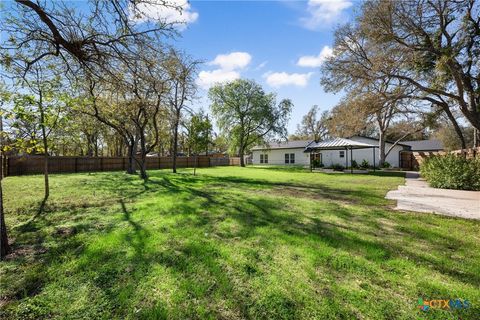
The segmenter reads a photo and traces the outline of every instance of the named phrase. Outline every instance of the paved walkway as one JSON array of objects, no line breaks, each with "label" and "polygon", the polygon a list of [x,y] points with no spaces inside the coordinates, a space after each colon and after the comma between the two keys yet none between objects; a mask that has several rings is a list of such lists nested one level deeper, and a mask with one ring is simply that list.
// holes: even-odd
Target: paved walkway
[{"label": "paved walkway", "polygon": [[399,186],[397,190],[389,191],[386,196],[387,199],[397,200],[397,205],[396,210],[400,210],[422,212],[426,212],[470,219],[480,219],[480,191],[469,191],[433,188],[429,187],[426,181],[419,177],[418,172],[407,172],[406,177],[406,185]]}]

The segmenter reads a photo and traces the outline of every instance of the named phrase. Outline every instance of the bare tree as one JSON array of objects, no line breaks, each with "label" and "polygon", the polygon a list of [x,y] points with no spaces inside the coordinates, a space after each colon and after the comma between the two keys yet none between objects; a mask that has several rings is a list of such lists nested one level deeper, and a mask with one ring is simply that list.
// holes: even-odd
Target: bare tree
[{"label": "bare tree", "polygon": [[[66,68],[69,75],[75,75],[80,68],[99,75],[111,72],[113,60],[128,61],[135,56],[134,43],[158,43],[162,36],[175,34],[172,24],[152,17],[147,14],[150,6],[167,7],[181,11],[181,7],[170,1],[130,0],[91,0],[86,8],[75,7],[71,1],[44,1],[16,0],[5,10],[1,25],[2,31],[9,35],[1,44],[2,59],[8,64],[12,64],[21,69],[26,73],[30,67],[46,58],[59,58]],[[143,23],[137,23],[140,18]]]},{"label": "bare tree", "polygon": [[325,139],[328,135],[327,123],[329,116],[328,111],[325,111],[320,114],[320,118],[318,118],[319,111],[319,107],[316,105],[314,105],[302,119],[301,123],[297,127],[296,136],[314,140],[315,141],[319,141]]},{"label": "bare tree", "polygon": [[169,106],[172,132],[172,154],[173,160],[172,169],[175,174],[177,172],[176,167],[177,163],[179,128],[183,110],[187,107],[186,103],[195,97],[197,87],[196,89],[195,79],[197,68],[200,62],[192,59],[178,52],[172,50],[169,57],[165,62],[165,69],[168,75],[169,81],[168,106]]},{"label": "bare tree", "polygon": [[[358,27],[372,43],[383,48],[382,53],[375,56],[375,60],[383,63],[375,63],[378,72],[393,78],[408,82],[420,92],[418,97],[425,97],[445,110],[458,107],[465,117],[476,129],[480,129],[480,66],[479,62],[480,40],[480,6],[478,0],[452,1],[447,0],[429,1],[383,1],[373,0],[365,3],[358,19]],[[384,68],[383,66],[396,64],[397,68]]]},{"label": "bare tree", "polygon": [[[159,141],[158,116],[163,105],[167,88],[166,75],[162,65],[163,55],[158,55],[158,51],[150,51],[141,47],[136,60],[124,66],[122,74],[117,74],[109,81],[96,81],[91,78],[88,88],[90,98],[83,112],[94,117],[99,121],[112,128],[123,138],[128,150],[129,162],[126,173],[135,174],[135,162],[139,165],[141,178],[147,179],[146,166],[146,155],[156,147]],[[137,150],[140,146],[140,160],[137,160]]]}]

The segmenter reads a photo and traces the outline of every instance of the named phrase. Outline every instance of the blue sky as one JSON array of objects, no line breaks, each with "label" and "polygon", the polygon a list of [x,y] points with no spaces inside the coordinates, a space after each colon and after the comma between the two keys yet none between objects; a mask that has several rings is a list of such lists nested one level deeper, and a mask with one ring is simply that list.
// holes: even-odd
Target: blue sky
[{"label": "blue sky", "polygon": [[[209,112],[208,88],[216,82],[223,82],[239,78],[253,79],[262,85],[266,91],[277,93],[278,100],[288,98],[292,100],[294,107],[288,127],[289,133],[294,133],[298,124],[312,105],[317,105],[323,110],[331,109],[341,98],[341,94],[326,94],[320,85],[320,74],[319,69],[322,61],[331,51],[333,44],[333,29],[339,24],[347,22],[351,18],[353,10],[358,6],[357,0],[256,1],[208,1],[166,0],[183,8],[181,15],[178,11],[153,4],[144,6],[145,18],[139,20],[163,19],[169,22],[181,20],[186,23],[177,26],[180,34],[173,44],[194,58],[206,62],[201,65],[198,80],[199,87],[198,98],[193,104],[194,109],[203,108]],[[80,8],[87,4],[86,0],[78,0],[70,2]],[[151,0],[151,4],[161,0]],[[14,4],[10,0],[6,4]]]},{"label": "blue sky", "polygon": [[182,35],[175,44],[196,59],[200,59],[206,63],[201,66],[198,82],[200,86],[199,97],[194,107],[203,107],[208,110],[208,101],[206,94],[209,86],[215,81],[225,81],[238,77],[252,79],[258,82],[269,92],[276,92],[279,99],[289,98],[295,103],[288,129],[290,133],[294,132],[297,124],[312,105],[317,104],[323,111],[332,108],[341,98],[340,94],[335,95],[325,93],[319,83],[320,78],[319,65],[322,59],[320,54],[327,55],[333,44],[333,30],[336,24],[348,21],[356,4],[348,1],[340,0],[312,0],[308,1],[192,1],[185,7],[187,26],[181,31]]}]

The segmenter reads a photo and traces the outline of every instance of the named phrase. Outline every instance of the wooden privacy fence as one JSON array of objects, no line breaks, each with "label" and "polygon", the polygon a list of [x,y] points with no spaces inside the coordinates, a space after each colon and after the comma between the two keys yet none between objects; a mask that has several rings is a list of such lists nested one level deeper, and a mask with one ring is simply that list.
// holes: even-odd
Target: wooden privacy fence
[{"label": "wooden privacy fence", "polygon": [[480,157],[480,147],[475,148],[465,149],[450,151],[451,152],[443,151],[417,151],[419,152],[413,151],[405,151],[401,152],[400,160],[402,168],[410,170],[417,170],[424,159],[436,155],[441,155],[452,154],[465,155],[466,158],[476,158]]},{"label": "wooden privacy fence", "polygon": [[[49,173],[65,173],[84,172],[107,171],[115,171],[126,170],[128,163],[128,157],[85,157],[63,156],[51,156],[48,161],[49,163],[48,167]],[[5,176],[10,176],[43,173],[44,161],[44,156],[21,156],[19,157],[9,157],[4,162],[4,170]],[[204,156],[192,157],[177,157],[177,168],[194,167],[203,167],[220,166],[239,165],[239,158],[231,157],[215,158]],[[158,169],[167,169],[172,168],[172,157],[146,157],[146,166],[147,170]],[[135,164],[137,169],[139,165]]]}]

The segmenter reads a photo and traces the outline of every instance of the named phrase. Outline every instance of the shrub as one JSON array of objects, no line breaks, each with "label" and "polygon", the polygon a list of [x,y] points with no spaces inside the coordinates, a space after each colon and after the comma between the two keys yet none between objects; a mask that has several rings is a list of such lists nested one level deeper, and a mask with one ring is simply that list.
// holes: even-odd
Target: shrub
[{"label": "shrub", "polygon": [[355,161],[357,160],[352,160],[351,163],[351,167],[355,169],[358,169],[359,167],[357,162]]},{"label": "shrub", "polygon": [[437,188],[469,190],[480,190],[480,159],[467,159],[462,156],[451,154],[446,155],[438,155],[426,158],[422,163],[420,167],[421,175],[429,182],[430,186]]},{"label": "shrub", "polygon": [[384,162],[382,166],[384,168],[390,168],[391,166],[391,164],[389,162],[385,161]]},{"label": "shrub", "polygon": [[362,164],[361,162],[360,168],[364,169],[368,169],[370,167],[369,162],[365,159],[363,159]]},{"label": "shrub", "polygon": [[321,167],[319,168],[323,167],[323,165],[320,161],[319,159],[313,159],[312,162],[313,167],[316,168]]},{"label": "shrub", "polygon": [[343,166],[340,164],[333,164],[332,167],[333,170],[338,171],[342,171],[344,170],[344,166]]}]

